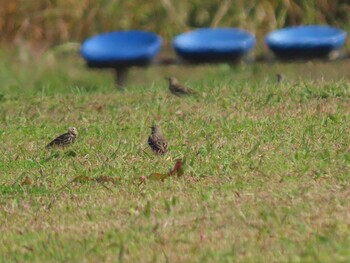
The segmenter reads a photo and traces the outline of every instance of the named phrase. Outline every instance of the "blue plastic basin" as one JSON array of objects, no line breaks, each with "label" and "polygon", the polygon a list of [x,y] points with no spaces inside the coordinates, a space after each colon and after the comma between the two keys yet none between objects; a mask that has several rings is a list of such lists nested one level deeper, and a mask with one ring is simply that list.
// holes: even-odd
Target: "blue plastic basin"
[{"label": "blue plastic basin", "polygon": [[176,36],[173,42],[173,47],[178,55],[186,60],[201,62],[233,61],[240,58],[254,47],[255,43],[255,37],[247,31],[235,28],[202,28]]},{"label": "blue plastic basin", "polygon": [[298,58],[323,57],[328,55],[332,51],[338,49],[344,45],[346,40],[346,32],[340,29],[328,26],[320,25],[305,25],[303,26],[289,27],[271,32],[267,36],[265,40],[268,46],[274,53],[277,57],[284,58]]},{"label": "blue plastic basin", "polygon": [[160,49],[162,41],[160,36],[150,32],[135,30],[131,30],[129,31],[119,31],[100,34],[88,39],[82,44],[80,52],[82,56],[87,62],[89,66],[98,67],[125,67],[137,65],[146,65],[156,56]]}]

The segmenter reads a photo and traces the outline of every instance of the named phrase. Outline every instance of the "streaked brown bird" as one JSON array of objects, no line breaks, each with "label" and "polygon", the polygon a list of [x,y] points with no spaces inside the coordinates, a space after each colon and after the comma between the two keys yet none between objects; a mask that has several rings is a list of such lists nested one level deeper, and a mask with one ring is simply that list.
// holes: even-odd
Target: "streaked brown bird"
[{"label": "streaked brown bird", "polygon": [[68,130],[68,132],[61,135],[56,138],[47,145],[46,148],[49,148],[55,146],[66,146],[72,143],[74,143],[77,137],[78,133],[76,128],[74,127],[70,127]]},{"label": "streaked brown bird", "polygon": [[276,81],[277,83],[281,83],[285,80],[285,76],[283,74],[279,73],[277,73],[276,76]]},{"label": "streaked brown bird", "polygon": [[166,153],[168,149],[168,143],[165,138],[159,126],[157,125],[153,125],[151,128],[151,134],[148,139],[148,143],[152,150],[154,152],[162,155]]},{"label": "streaked brown bird", "polygon": [[196,92],[190,88],[179,83],[177,79],[174,77],[170,77],[168,78],[167,78],[169,82],[169,89],[171,93],[175,95],[180,97],[181,96],[187,95],[196,94]]}]

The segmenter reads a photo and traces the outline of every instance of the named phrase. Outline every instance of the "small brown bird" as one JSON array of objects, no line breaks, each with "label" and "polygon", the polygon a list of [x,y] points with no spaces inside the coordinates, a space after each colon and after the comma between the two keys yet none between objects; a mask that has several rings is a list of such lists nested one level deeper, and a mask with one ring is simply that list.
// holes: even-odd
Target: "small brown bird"
[{"label": "small brown bird", "polygon": [[276,81],[277,83],[281,83],[285,80],[285,76],[283,74],[279,73],[277,73],[276,76]]},{"label": "small brown bird", "polygon": [[78,133],[76,128],[74,127],[70,127],[68,130],[68,132],[59,136],[49,143],[46,147],[47,148],[49,148],[55,146],[66,146],[72,143],[74,143],[77,137]]},{"label": "small brown bird", "polygon": [[177,96],[181,96],[186,95],[196,94],[196,92],[188,87],[185,86],[179,83],[178,80],[174,77],[170,77],[168,78],[167,78],[169,82],[169,89],[171,93]]},{"label": "small brown bird", "polygon": [[165,138],[159,126],[158,125],[154,125],[150,128],[152,129],[151,134],[148,139],[148,143],[152,150],[154,152],[158,154],[162,154],[162,155],[166,153],[168,149],[168,143]]}]

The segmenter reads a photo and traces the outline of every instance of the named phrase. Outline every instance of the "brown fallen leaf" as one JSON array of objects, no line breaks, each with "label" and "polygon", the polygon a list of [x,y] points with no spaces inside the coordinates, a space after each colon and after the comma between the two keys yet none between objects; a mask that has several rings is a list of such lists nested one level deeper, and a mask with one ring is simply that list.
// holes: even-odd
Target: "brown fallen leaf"
[{"label": "brown fallen leaf", "polygon": [[152,180],[163,181],[167,178],[174,175],[181,176],[184,174],[183,163],[182,159],[177,159],[173,169],[170,169],[168,173],[153,173],[148,176],[149,177],[143,176],[142,175],[139,179],[139,185],[143,184],[144,183],[149,179]]},{"label": "brown fallen leaf", "polygon": [[71,182],[72,183],[83,183],[92,181],[94,179],[89,178],[91,177],[85,176],[78,176],[74,178],[73,179]]},{"label": "brown fallen leaf", "polygon": [[147,177],[151,180],[156,180],[163,181],[170,176],[169,175],[169,174],[153,173]]},{"label": "brown fallen leaf", "polygon": [[183,167],[183,163],[182,159],[177,159],[173,169],[170,173],[172,175],[182,176],[184,173]]},{"label": "brown fallen leaf", "polygon": [[95,178],[96,182],[101,183],[111,183],[115,185],[117,182],[119,178],[115,178],[108,176],[102,175],[100,176],[99,176]]},{"label": "brown fallen leaf", "polygon": [[33,185],[33,179],[29,178],[31,177],[25,176],[21,183],[22,186],[27,185]]},{"label": "brown fallen leaf", "polygon": [[92,105],[92,108],[99,112],[101,112],[103,109],[104,111],[105,105],[100,104],[96,103]]}]

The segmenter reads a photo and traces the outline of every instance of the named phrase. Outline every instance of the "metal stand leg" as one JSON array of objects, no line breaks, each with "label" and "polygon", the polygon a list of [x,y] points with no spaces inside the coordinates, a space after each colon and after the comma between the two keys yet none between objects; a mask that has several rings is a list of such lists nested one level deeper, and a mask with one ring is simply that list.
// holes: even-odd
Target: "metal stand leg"
[{"label": "metal stand leg", "polygon": [[130,70],[127,68],[116,68],[115,71],[115,81],[116,87],[120,90],[124,90],[125,87],[127,83],[128,70]]}]

